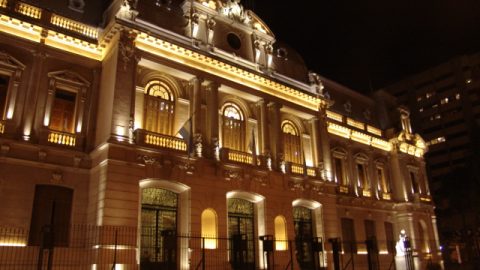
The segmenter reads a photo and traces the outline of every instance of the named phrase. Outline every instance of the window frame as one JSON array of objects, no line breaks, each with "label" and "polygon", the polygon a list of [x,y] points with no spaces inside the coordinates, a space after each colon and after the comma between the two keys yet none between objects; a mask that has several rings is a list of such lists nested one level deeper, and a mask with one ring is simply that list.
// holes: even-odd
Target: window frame
[{"label": "window frame", "polygon": [[[233,102],[225,102],[222,106],[220,111],[221,115],[221,142],[222,148],[227,148],[235,151],[246,152],[246,146],[245,142],[246,134],[246,127],[245,114],[239,105]],[[237,131],[241,132],[237,138],[240,143],[236,146],[232,147],[232,145],[226,145],[230,143],[228,142],[236,140],[231,138],[228,140],[226,140],[227,133],[225,131],[227,121],[231,121],[238,122],[240,126]],[[224,112],[230,107],[234,109],[238,112],[239,119],[231,117],[227,117]]]},{"label": "window frame", "polygon": [[74,72],[65,70],[48,73],[48,91],[43,122],[44,127],[50,130],[50,126],[55,99],[56,94],[58,90],[75,93],[76,94],[75,99],[74,124],[73,133],[62,131],[57,131],[70,134],[81,134],[84,130],[83,125],[84,127],[83,119],[87,92],[90,86],[89,82],[78,74]]},{"label": "window frame", "polygon": [[[150,132],[155,133],[172,136],[175,122],[175,118],[177,103],[176,105],[177,98],[174,90],[172,86],[168,83],[162,80],[155,79],[149,81],[144,88],[143,115],[142,125],[145,130]],[[150,127],[147,121],[148,121],[149,107],[147,103],[150,101],[158,102],[158,99],[167,104],[165,105],[174,109],[166,109],[166,113],[162,113],[167,117],[167,124],[163,127],[158,127],[158,123],[154,123],[157,125],[155,129]],[[161,96],[157,96],[151,93],[153,87],[159,86],[166,90],[167,98]],[[156,112],[156,117],[158,122],[159,112]]]},{"label": "window frame", "polygon": [[[283,143],[284,159],[286,162],[290,162],[296,164],[304,164],[305,160],[301,134],[299,129],[296,124],[289,120],[283,120],[281,124],[282,140]],[[290,126],[294,134],[285,131],[285,126]],[[295,156],[294,152],[296,149],[299,152],[297,156]]]},{"label": "window frame", "polygon": [[0,121],[12,120],[14,116],[15,110],[16,101],[21,83],[22,75],[26,67],[25,65],[15,58],[9,54],[5,52],[0,52],[0,74],[8,78],[8,82],[4,108],[0,108],[1,117]]}]

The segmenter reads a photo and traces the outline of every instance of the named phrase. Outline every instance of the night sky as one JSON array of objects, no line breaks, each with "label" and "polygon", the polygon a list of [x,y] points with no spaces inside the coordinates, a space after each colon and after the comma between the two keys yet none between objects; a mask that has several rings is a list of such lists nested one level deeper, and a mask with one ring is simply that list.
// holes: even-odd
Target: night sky
[{"label": "night sky", "polygon": [[480,51],[480,0],[418,0],[414,1],[331,0],[280,1],[276,0],[241,1],[247,6],[251,6],[276,35],[277,40],[282,40],[297,50],[304,58],[309,68],[326,77],[332,79],[357,91],[367,93],[372,89],[378,89],[382,87],[459,55]]}]

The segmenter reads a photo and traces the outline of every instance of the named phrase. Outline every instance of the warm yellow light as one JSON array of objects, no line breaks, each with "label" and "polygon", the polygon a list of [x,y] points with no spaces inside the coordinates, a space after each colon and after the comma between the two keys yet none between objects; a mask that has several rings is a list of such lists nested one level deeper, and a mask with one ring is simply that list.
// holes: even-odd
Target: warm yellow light
[{"label": "warm yellow light", "polygon": [[99,46],[74,38],[49,30],[48,32],[48,36],[45,40],[45,44],[49,46],[53,47],[76,54],[86,57],[98,60],[102,60],[103,56],[102,50]]},{"label": "warm yellow light", "polygon": [[274,218],[275,238],[275,249],[281,251],[286,250],[288,249],[287,238],[286,221],[284,217],[282,216],[278,216]]},{"label": "warm yellow light", "polygon": [[204,245],[205,249],[216,249],[217,247],[217,217],[215,211],[212,209],[207,209],[202,212],[201,219],[201,234],[203,239],[204,237]]},{"label": "warm yellow light", "polygon": [[0,15],[0,31],[16,36],[30,40],[36,42],[40,42],[41,38],[41,34],[42,28],[7,16],[5,15]]},{"label": "warm yellow light", "polygon": [[318,97],[289,87],[253,73],[247,70],[230,65],[207,56],[157,38],[151,36],[145,33],[138,33],[136,40],[136,47],[141,50],[146,51],[170,60],[192,67],[246,86],[264,93],[295,103],[312,110],[318,110],[319,106],[327,102]]},{"label": "warm yellow light", "polygon": [[22,242],[0,242],[0,247],[25,247],[26,245],[26,243]]},{"label": "warm yellow light", "polygon": [[343,116],[341,114],[335,113],[331,111],[327,110],[326,113],[327,118],[340,122],[344,121],[343,120]]}]

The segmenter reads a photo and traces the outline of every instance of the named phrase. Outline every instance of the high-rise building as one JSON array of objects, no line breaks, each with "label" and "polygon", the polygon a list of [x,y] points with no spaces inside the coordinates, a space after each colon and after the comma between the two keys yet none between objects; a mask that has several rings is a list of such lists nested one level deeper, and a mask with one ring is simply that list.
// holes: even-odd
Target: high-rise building
[{"label": "high-rise building", "polygon": [[[463,251],[464,255],[470,253],[479,255],[480,229],[479,211],[477,206],[479,202],[477,193],[480,189],[480,182],[478,166],[480,159],[480,147],[479,143],[480,129],[480,53],[455,57],[444,63],[420,73],[416,74],[385,88],[386,91],[397,97],[399,103],[407,105],[411,108],[412,127],[426,140],[429,150],[426,156],[427,170],[431,184],[432,192],[438,204],[439,226],[442,239],[448,243],[455,243],[455,246],[471,246],[473,251]],[[464,256],[463,262],[469,257]]]},{"label": "high-rise building", "polygon": [[309,71],[298,53],[278,41],[265,23],[237,1],[178,0],[100,1],[69,0],[64,2],[0,0],[0,103],[2,115],[0,126],[0,270],[22,265],[26,268],[145,269],[338,269],[349,265],[361,269],[389,268],[395,263],[403,269],[423,269],[434,263],[441,263],[435,216],[423,158],[426,148],[424,140],[412,130],[408,108],[396,106],[395,98],[383,93],[371,99]]}]

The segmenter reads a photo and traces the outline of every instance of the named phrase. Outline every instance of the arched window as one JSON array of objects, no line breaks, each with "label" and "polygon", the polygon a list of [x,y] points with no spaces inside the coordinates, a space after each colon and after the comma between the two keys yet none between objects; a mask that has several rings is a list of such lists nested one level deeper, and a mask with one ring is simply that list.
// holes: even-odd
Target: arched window
[{"label": "arched window", "polygon": [[222,147],[223,147],[239,151],[244,151],[244,133],[245,127],[243,114],[242,113],[238,106],[232,103],[227,103],[223,106],[222,115],[223,120],[222,123]]},{"label": "arched window", "polygon": [[201,217],[201,236],[205,238],[205,248],[208,249],[216,249],[217,247],[217,217],[216,212],[212,209],[207,209],[202,212]]},{"label": "arched window", "polygon": [[173,94],[169,86],[165,83],[161,81],[156,80],[148,83],[145,88],[144,111],[144,126],[147,131],[168,135],[172,135],[172,131],[174,119],[174,108],[175,102]]},{"label": "arched window", "polygon": [[303,164],[303,155],[301,147],[301,140],[299,132],[295,125],[290,121],[287,120],[282,123],[282,131],[284,146],[285,161],[299,164]]},{"label": "arched window", "polygon": [[275,245],[275,249],[278,250],[287,250],[288,248],[288,241],[285,217],[284,217],[280,215],[280,216],[275,217],[274,221],[275,235],[275,241],[276,239]]}]

